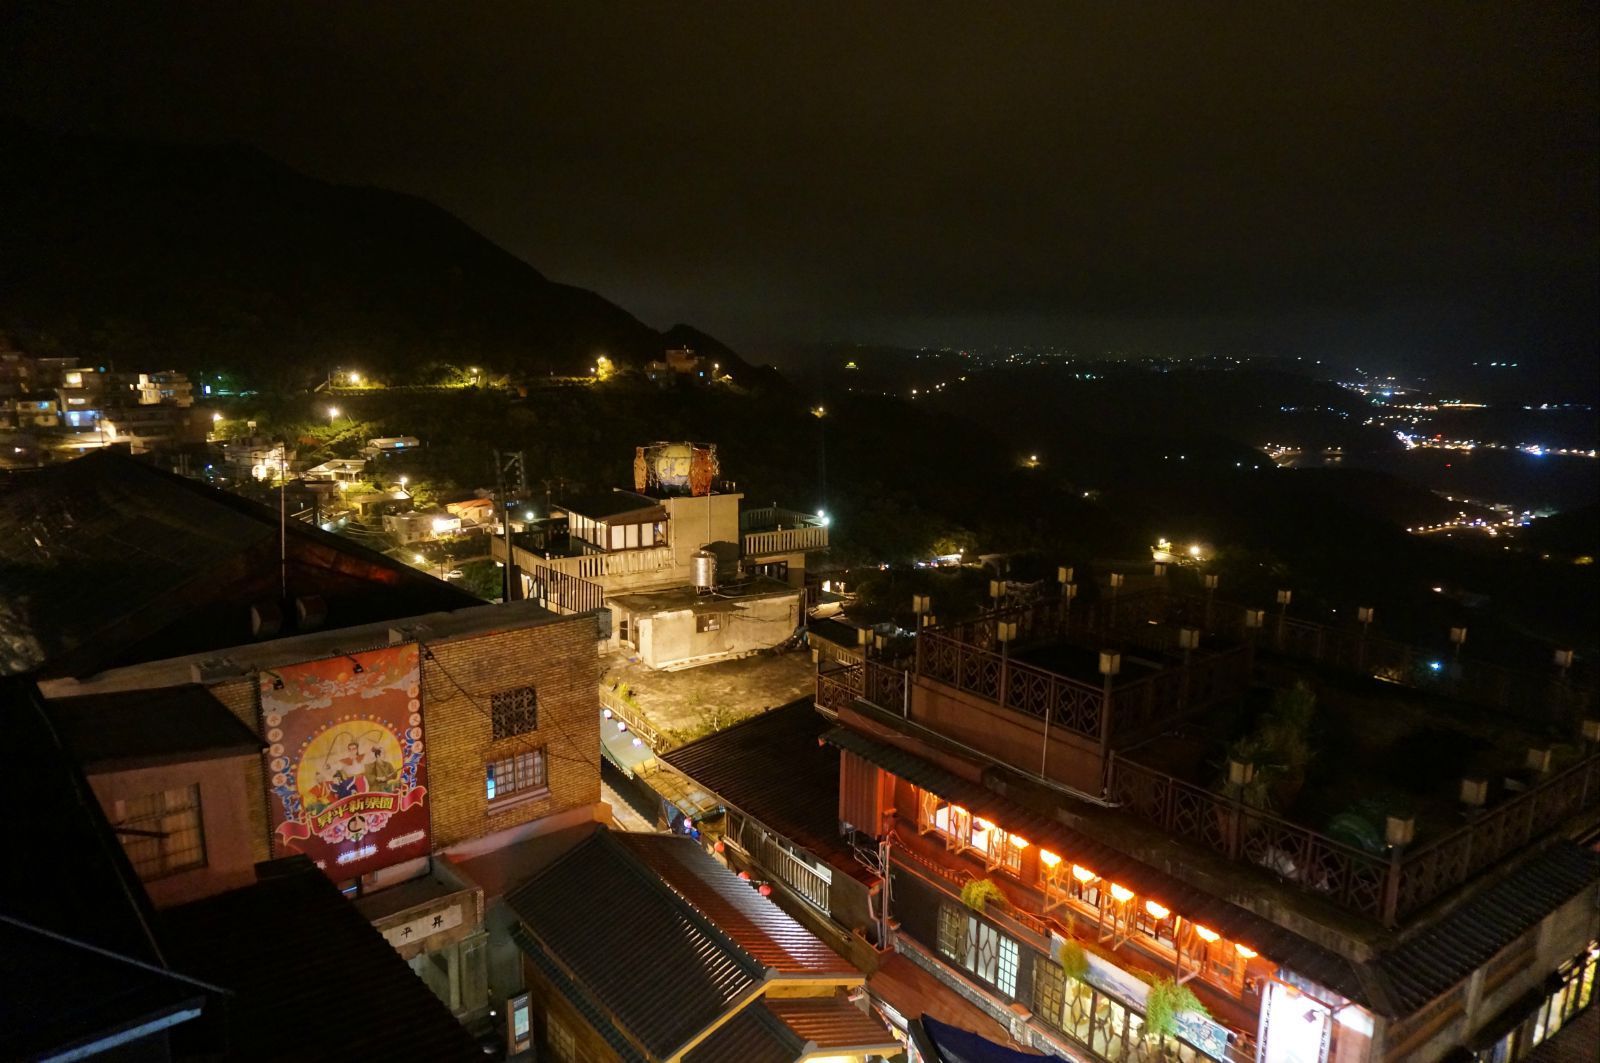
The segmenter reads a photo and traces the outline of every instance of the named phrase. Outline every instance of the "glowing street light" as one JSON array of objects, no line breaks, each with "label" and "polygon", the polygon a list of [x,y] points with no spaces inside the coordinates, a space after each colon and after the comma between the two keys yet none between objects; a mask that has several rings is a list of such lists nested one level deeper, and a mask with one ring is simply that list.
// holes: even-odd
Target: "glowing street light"
[{"label": "glowing street light", "polygon": [[327,407],[327,413],[330,420],[330,426],[335,423],[336,419],[340,414],[340,408],[333,406]]}]

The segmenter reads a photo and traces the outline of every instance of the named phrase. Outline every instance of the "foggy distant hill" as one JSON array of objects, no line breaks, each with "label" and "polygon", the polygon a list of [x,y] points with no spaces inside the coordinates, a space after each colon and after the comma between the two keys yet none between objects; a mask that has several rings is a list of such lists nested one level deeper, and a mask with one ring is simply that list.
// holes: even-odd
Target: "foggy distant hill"
[{"label": "foggy distant hill", "polygon": [[340,365],[376,373],[412,373],[434,362],[537,374],[584,374],[599,352],[633,366],[685,342],[729,366],[744,366],[728,347],[684,324],[659,333],[594,292],[554,282],[445,211],[421,199],[375,188],[340,186],[306,177],[248,148],[164,145],[49,133],[0,116],[0,325],[29,354],[58,353],[117,360],[129,367],[250,372],[268,383],[299,384]]}]

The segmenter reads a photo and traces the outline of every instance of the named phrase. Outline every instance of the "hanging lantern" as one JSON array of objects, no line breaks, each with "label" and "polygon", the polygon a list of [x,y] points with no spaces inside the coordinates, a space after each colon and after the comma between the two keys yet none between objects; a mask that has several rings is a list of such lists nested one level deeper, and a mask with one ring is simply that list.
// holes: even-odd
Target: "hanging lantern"
[{"label": "hanging lantern", "polygon": [[770,897],[773,891],[771,884],[763,883],[757,888],[760,895],[764,897]]}]

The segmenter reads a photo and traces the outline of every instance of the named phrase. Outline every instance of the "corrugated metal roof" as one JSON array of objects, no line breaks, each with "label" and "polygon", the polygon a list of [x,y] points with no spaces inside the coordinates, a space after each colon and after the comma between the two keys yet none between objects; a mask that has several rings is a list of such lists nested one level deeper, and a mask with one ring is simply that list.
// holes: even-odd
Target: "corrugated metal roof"
[{"label": "corrugated metal roof", "polygon": [[840,782],[838,751],[818,742],[831,725],[808,698],[761,714],[664,755],[663,760],[729,804],[793,842],[821,856],[832,856],[853,868],[854,860],[839,838],[837,813]]},{"label": "corrugated metal roof", "polygon": [[1460,982],[1505,947],[1586,888],[1600,880],[1600,854],[1563,840],[1522,864],[1429,927],[1380,957],[1378,963],[1403,1011],[1415,1010]]},{"label": "corrugated metal roof", "polygon": [[858,976],[861,972],[776,905],[759,894],[753,887],[706,854],[695,841],[680,835],[644,834],[618,834],[617,839],[658,875],[684,900],[711,921],[759,964],[785,974],[829,974]]},{"label": "corrugated metal roof", "polygon": [[300,1055],[430,1061],[482,1059],[482,1050],[395,950],[307,858],[295,856],[266,865],[270,873],[252,885],[159,913],[162,935],[172,969],[236,992],[227,1014],[230,1059],[275,1059]]},{"label": "corrugated metal roof", "polygon": [[755,1000],[727,1021],[705,1040],[684,1056],[684,1063],[789,1063],[799,1058],[805,1047],[804,1041],[772,1014],[763,1000]]},{"label": "corrugated metal roof", "polygon": [[895,775],[996,822],[1069,859],[1073,859],[1143,895],[1160,898],[1170,904],[1181,897],[1183,913],[1234,941],[1240,942],[1296,972],[1368,1007],[1378,1006],[1358,970],[1349,960],[1230,902],[1214,896],[1069,827],[1016,804],[984,786],[963,779],[919,757],[843,727],[834,727],[824,735],[826,741],[872,762]]},{"label": "corrugated metal roof", "polygon": [[512,929],[512,939],[549,980],[559,993],[574,1006],[594,1031],[616,1051],[622,1063],[643,1063],[646,1059],[606,1015],[589,994],[569,977],[525,928],[517,926]]},{"label": "corrugated metal roof", "polygon": [[899,1046],[883,1021],[852,1003],[842,992],[827,998],[768,997],[765,1004],[771,1012],[802,1039],[820,1049],[848,1049],[859,1052],[876,1051],[888,1054],[898,1050]]},{"label": "corrugated metal roof", "polygon": [[506,901],[551,958],[592,996],[597,1006],[650,1052],[664,1057],[677,1050],[764,975],[764,968],[668,886],[609,831],[599,830],[506,897]]}]

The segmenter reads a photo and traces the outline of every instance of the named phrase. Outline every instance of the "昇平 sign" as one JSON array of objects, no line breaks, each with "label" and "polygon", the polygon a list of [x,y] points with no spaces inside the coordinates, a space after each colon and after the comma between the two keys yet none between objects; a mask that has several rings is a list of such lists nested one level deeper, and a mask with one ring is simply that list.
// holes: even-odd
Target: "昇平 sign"
[{"label": "\u6607\u5e73 sign", "polygon": [[267,751],[274,851],[279,855],[306,853],[335,881],[350,879],[429,852],[418,648],[411,644],[294,665],[261,673],[261,704]]}]

